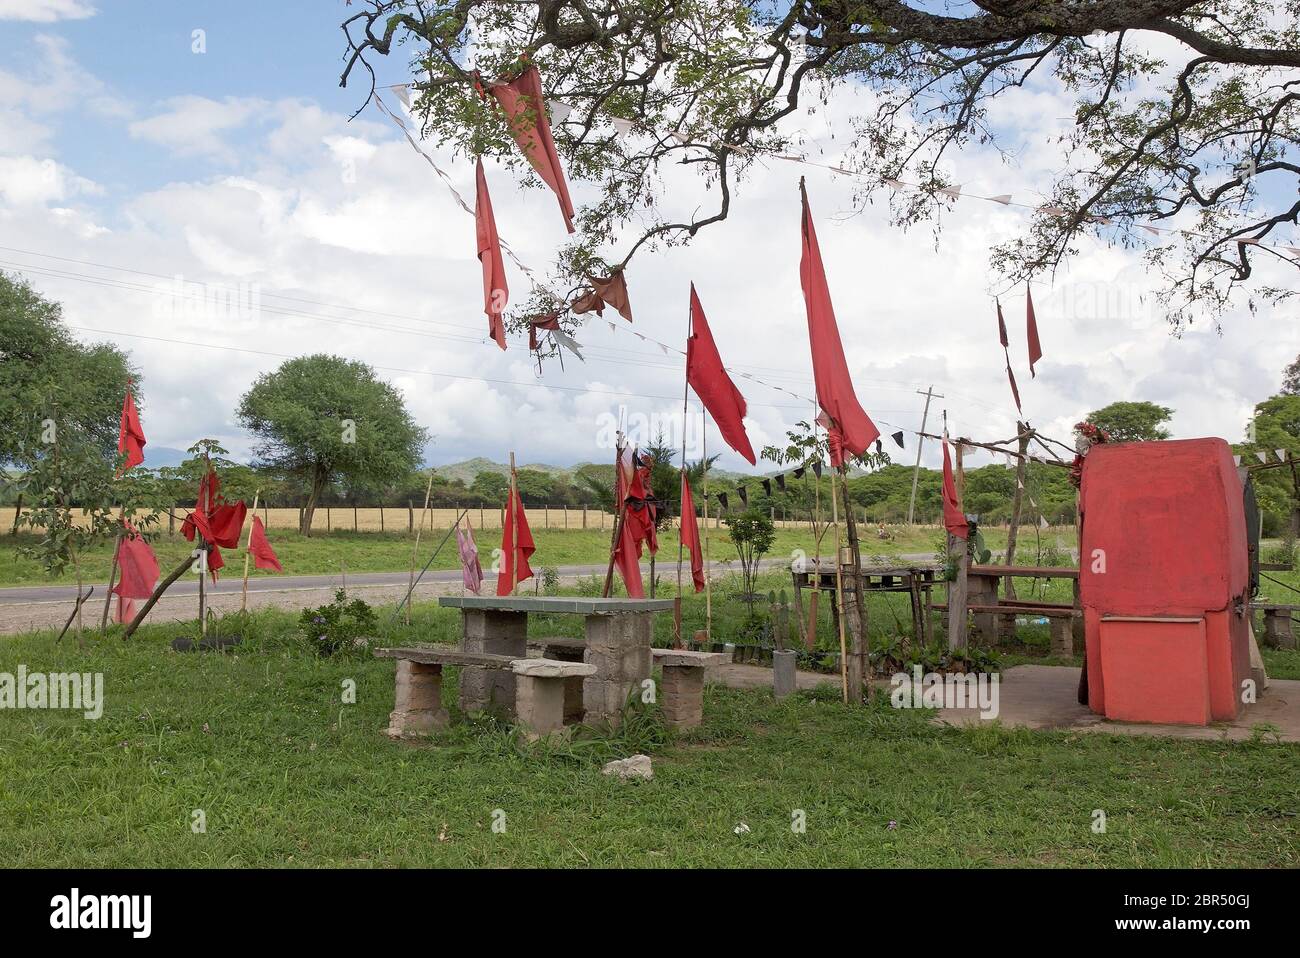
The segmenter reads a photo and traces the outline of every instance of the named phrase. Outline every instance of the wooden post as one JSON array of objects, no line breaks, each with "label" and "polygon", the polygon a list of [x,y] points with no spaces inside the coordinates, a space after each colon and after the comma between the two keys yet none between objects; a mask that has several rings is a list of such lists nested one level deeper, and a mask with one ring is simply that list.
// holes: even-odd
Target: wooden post
[{"label": "wooden post", "polygon": [[118,569],[120,548],[124,537],[124,528],[116,536],[113,556],[111,561],[107,592],[101,618],[100,635],[102,639],[106,632],[112,597]]},{"label": "wooden post", "polygon": [[847,646],[844,627],[842,565],[840,559],[841,537],[838,514],[838,498],[834,481],[832,484],[832,502],[833,520],[836,536],[835,570],[836,576],[835,610],[838,610],[837,615],[843,702],[847,705],[850,701]]},{"label": "wooden post", "polygon": [[[1018,433],[1017,437],[1018,453],[1015,474],[1015,489],[1013,495],[1004,564],[1009,567],[1015,564],[1014,560],[1019,526],[1021,521],[1027,463],[1026,453],[1031,436],[1028,423],[1017,422]],[[1015,634],[1015,614],[1001,616],[999,632],[1002,637],[1013,638]],[[1013,577],[1009,575],[1004,579],[1004,594],[1007,599],[1015,600],[1016,596]]]},{"label": "wooden post", "polygon": [[408,499],[408,535],[414,535],[414,520],[413,501]]},{"label": "wooden post", "polygon": [[354,533],[358,532],[357,506],[354,498],[353,511],[353,529]]},{"label": "wooden post", "polygon": [[[251,556],[251,537],[253,529],[253,523],[250,519],[248,534],[245,547],[245,558],[243,576],[241,606],[241,612],[246,612],[248,582]],[[252,512],[253,519],[256,519],[256,510],[260,495],[260,488],[256,492]]]},{"label": "wooden post", "polygon": [[704,529],[702,546],[703,550],[706,605],[706,638],[711,644],[711,574],[709,544],[708,508],[709,504],[708,484],[709,466],[707,454],[707,435],[708,413],[706,409],[702,413],[702,428],[701,445],[703,468],[703,486],[704,500],[703,509]]},{"label": "wooden post", "polygon": [[[420,520],[420,526],[415,532],[415,536],[411,559],[409,581],[410,592],[413,593],[415,582],[415,570],[420,539],[431,493],[431,489],[435,471],[431,470],[426,489],[426,494]],[[405,622],[408,627],[411,623],[410,612],[413,601],[408,601],[405,606]],[[413,508],[411,512],[413,518]]]},{"label": "wooden post", "polygon": [[[846,671],[849,701],[856,704],[862,702],[867,656],[867,615],[863,586],[859,544],[847,484],[847,467],[842,465],[839,469],[841,493],[844,506],[845,529],[848,540],[852,581],[851,586],[854,609],[848,624],[851,641],[851,646],[848,667]],[[842,563],[841,557],[837,554],[837,566]],[[840,609],[844,613],[843,601]]]},{"label": "wooden post", "polygon": [[588,529],[587,505],[584,503],[582,507],[582,529]]},{"label": "wooden post", "polygon": [[[949,554],[955,561],[955,578],[948,588],[947,628],[949,650],[967,647],[968,541],[948,533]],[[959,506],[964,510],[963,491],[964,487],[963,446],[959,440],[956,445],[956,458],[955,481]]]},{"label": "wooden post", "polygon": [[616,517],[613,528],[610,550],[602,597],[609,597],[612,589],[615,560],[626,512],[626,501],[622,481],[622,433],[616,442],[614,495],[616,511]]},{"label": "wooden post", "polygon": [[190,568],[194,560],[192,556],[187,555],[175,569],[162,581],[158,584],[153,593],[139,611],[125,630],[123,636],[123,641],[129,639],[166,590]]},{"label": "wooden post", "polygon": [[510,473],[508,511],[511,517],[512,532],[511,537],[511,555],[507,560],[511,568],[511,583],[510,596],[515,595],[518,582],[519,566],[519,561],[521,554],[519,539],[519,514],[522,504],[518,494],[515,455],[512,450],[509,457]]}]

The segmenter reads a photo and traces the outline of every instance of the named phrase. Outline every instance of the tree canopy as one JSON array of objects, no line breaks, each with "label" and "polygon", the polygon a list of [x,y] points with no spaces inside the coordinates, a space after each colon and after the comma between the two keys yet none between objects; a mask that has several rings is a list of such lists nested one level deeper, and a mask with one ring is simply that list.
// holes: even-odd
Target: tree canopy
[{"label": "tree canopy", "polygon": [[261,440],[255,450],[262,464],[303,479],[309,489],[302,525],[303,535],[310,535],[312,515],[328,485],[337,481],[390,481],[405,476],[420,463],[427,432],[413,421],[397,388],[377,378],[369,365],[333,356],[318,354],[285,361],[276,371],[259,376],[241,400],[237,414],[242,425]]},{"label": "tree canopy", "polygon": [[[119,421],[128,377],[135,375],[122,351],[106,344],[86,345],[75,340],[62,321],[61,304],[45,299],[24,280],[0,272],[0,424],[0,464],[14,464],[29,468],[50,444],[44,440],[46,420],[52,421],[58,431],[78,434],[68,444],[88,445],[109,461],[116,456]],[[136,398],[141,401],[137,381]]]},{"label": "tree canopy", "polygon": [[1174,415],[1171,408],[1144,401],[1117,401],[1088,414],[1087,421],[1100,428],[1107,433],[1111,441],[1120,442],[1152,441],[1170,439],[1171,432],[1163,426]]},{"label": "tree canopy", "polygon": [[[1059,175],[1022,233],[993,250],[992,261],[1009,284],[1055,269],[1089,232],[1125,245],[1141,242],[1121,227],[1135,222],[1165,224],[1174,243],[1147,248],[1148,264],[1164,279],[1166,319],[1179,328],[1204,308],[1216,321],[1264,259],[1300,265],[1272,246],[1237,242],[1270,239],[1300,214],[1295,185],[1300,114],[1300,20],[1294,0],[1191,2],[1172,0],[1114,0],[981,3],[959,7],[919,3],[738,0],[364,0],[342,21],[346,47],[341,86],[361,72],[375,89],[372,58],[407,52],[415,79],[413,111],[425,135],[464,154],[497,156],[535,181],[482,84],[517,73],[525,59],[539,67],[547,97],[572,109],[553,129],[569,176],[599,184],[596,200],[578,211],[579,234],[558,256],[558,279],[568,292],[541,289],[511,319],[519,327],[530,312],[572,304],[590,275],[627,263],[640,247],[683,242],[728,216],[738,184],[769,157],[800,153],[804,134],[793,120],[823,108],[837,91],[848,88],[849,119],[837,121],[844,154],[835,164],[860,178],[859,203],[887,195],[896,223],[907,225],[934,218],[955,201],[954,155],[976,146],[1008,151],[1006,93],[1048,75],[1074,101],[1073,124],[1059,138]],[[670,163],[699,174],[702,196],[665,193],[665,169]],[[1294,295],[1294,283],[1252,288],[1271,302]],[[637,234],[616,251],[601,246],[625,226]],[[919,184],[918,191],[892,192],[889,179]],[[613,120],[631,122],[632,133],[620,136]]]}]

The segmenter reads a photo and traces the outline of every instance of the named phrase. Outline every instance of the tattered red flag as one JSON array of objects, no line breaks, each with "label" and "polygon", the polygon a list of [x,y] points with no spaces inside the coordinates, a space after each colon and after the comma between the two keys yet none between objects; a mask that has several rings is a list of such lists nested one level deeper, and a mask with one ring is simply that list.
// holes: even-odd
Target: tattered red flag
[{"label": "tattered red flag", "polygon": [[569,233],[573,233],[574,209],[552,136],[543,98],[540,76],[535,66],[529,65],[514,81],[491,85],[490,91],[505,112],[511,134],[520,150],[537,173],[556,195]]},{"label": "tattered red flag", "polygon": [[1031,373],[1031,378],[1035,378],[1034,364],[1041,359],[1043,354],[1040,342],[1031,292],[1027,283],[1026,288],[1028,356]]},{"label": "tattered red flag", "polygon": [[[497,596],[511,595],[515,584],[532,577],[533,573],[529,564],[529,559],[536,549],[518,491],[514,489],[507,505],[504,524],[501,550],[502,556],[502,567],[498,575]],[[515,531],[516,517],[518,526],[518,537],[516,549]]]},{"label": "tattered red flag", "polygon": [[283,572],[282,566],[267,537],[261,519],[254,515],[252,522],[249,544],[249,551],[253,558],[254,566],[259,569]]},{"label": "tattered red flag", "polygon": [[120,476],[127,470],[144,461],[143,449],[146,444],[146,439],[140,422],[131,387],[132,381],[128,379],[124,402],[120,418],[118,449],[119,454],[126,453],[126,459],[115,475]]},{"label": "tattered red flag", "polygon": [[958,538],[967,539],[969,532],[969,524],[963,512],[957,493],[947,441],[945,438],[942,442],[943,452],[943,483],[942,490],[944,525],[948,532]]},{"label": "tattered red flag", "polygon": [[614,270],[609,277],[602,279],[589,277],[595,293],[603,303],[615,309],[629,322],[633,321],[629,298],[624,271],[620,268]]},{"label": "tattered red flag", "polygon": [[193,542],[197,533],[211,547],[208,551],[206,563],[213,582],[217,581],[217,573],[225,565],[219,548],[234,548],[238,547],[248,506],[242,500],[232,504],[226,502],[220,494],[220,482],[215,471],[210,467],[201,481],[195,509],[187,515],[181,529],[183,536]]},{"label": "tattered red flag", "polygon": [[502,314],[508,301],[508,289],[499,240],[481,159],[476,162],[476,201],[475,208],[477,243],[477,255],[481,262],[484,293],[484,310],[489,320],[489,333],[503,351],[507,349]]},{"label": "tattered red flag", "polygon": [[1007,329],[999,302],[996,306],[1000,341],[1003,348],[1006,365],[1006,370],[1014,400],[1018,411],[1022,414],[1020,395],[1009,358],[1009,343]]},{"label": "tattered red flag", "polygon": [[529,351],[536,351],[541,347],[537,334],[538,330],[557,331],[561,330],[558,311],[533,316],[529,320]]},{"label": "tattered red flag", "polygon": [[686,379],[717,424],[726,443],[753,465],[757,461],[742,422],[747,410],[746,400],[734,384],[724,367],[695,289],[692,282],[690,289],[691,332],[687,342]]},{"label": "tattered red flag", "polygon": [[804,183],[801,177],[800,185],[802,204],[802,250],[800,273],[805,298],[817,400],[821,408],[830,418],[837,442],[832,445],[831,465],[835,467],[843,465],[845,448],[854,455],[863,455],[879,435],[879,431],[857,400],[848,369],[830,295]]},{"label": "tattered red flag", "polygon": [[159,563],[152,549],[131,524],[124,521],[124,534],[117,547],[117,567],[120,575],[110,592],[118,596],[114,620],[120,623],[131,621],[135,615],[135,600],[148,598],[152,593],[160,574]]},{"label": "tattered red flag", "polygon": [[702,592],[705,587],[703,554],[693,499],[687,475],[683,472],[681,478],[681,501],[680,536],[682,544],[690,553],[690,565],[695,592]]}]

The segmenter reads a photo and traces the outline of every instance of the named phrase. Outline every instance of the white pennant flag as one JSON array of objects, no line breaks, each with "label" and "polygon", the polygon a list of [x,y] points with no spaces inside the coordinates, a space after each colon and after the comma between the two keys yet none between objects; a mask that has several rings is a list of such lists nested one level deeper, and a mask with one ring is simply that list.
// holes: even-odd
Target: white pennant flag
[{"label": "white pennant flag", "polygon": [[563,124],[573,111],[573,106],[558,100],[551,99],[546,102],[551,112],[551,122],[554,124]]},{"label": "white pennant flag", "polygon": [[1159,228],[1145,224],[1138,224],[1140,227],[1153,235],[1159,235],[1163,231]]},{"label": "white pennant flag", "polygon": [[1045,529],[1049,528],[1049,524],[1044,516],[1040,516],[1039,524],[1041,528]]},{"label": "white pennant flag", "polygon": [[1286,449],[1276,449],[1275,453],[1279,461],[1286,461]]},{"label": "white pennant flag", "polygon": [[994,196],[987,199],[1005,205],[1009,205],[1012,200],[1012,196],[1008,194]]},{"label": "white pennant flag", "polygon": [[1059,217],[1070,216],[1069,212],[1061,207],[1052,205],[1045,205],[1037,208],[1036,212]]},{"label": "white pennant flag", "polygon": [[674,130],[669,133],[669,136],[682,145],[689,145],[691,141],[688,135],[680,131]]},{"label": "white pennant flag", "polygon": [[617,136],[622,137],[630,133],[634,124],[632,120],[617,118],[613,118],[611,122],[615,128]]},{"label": "white pennant flag", "polygon": [[667,355],[670,349],[665,344],[659,343],[660,347],[664,354]]},{"label": "white pennant flag", "polygon": [[608,325],[610,329],[611,333],[616,331],[616,326],[613,322],[609,322]]},{"label": "white pennant flag", "polygon": [[390,87],[405,108],[409,111],[411,108],[411,102],[409,92],[408,85],[404,84],[401,84]]},{"label": "white pennant flag", "polygon": [[1261,463],[1267,463],[1267,451],[1257,451],[1256,454],[1257,457]]},{"label": "white pennant flag", "polygon": [[1234,464],[1237,466],[1241,465],[1241,455],[1233,455]]},{"label": "white pennant flag", "polygon": [[889,178],[883,178],[883,182],[895,190],[900,191],[905,188],[905,184],[900,180]]},{"label": "white pennant flag", "polygon": [[940,188],[936,191],[955,199],[961,198],[961,189],[960,185],[955,187],[946,187]]}]

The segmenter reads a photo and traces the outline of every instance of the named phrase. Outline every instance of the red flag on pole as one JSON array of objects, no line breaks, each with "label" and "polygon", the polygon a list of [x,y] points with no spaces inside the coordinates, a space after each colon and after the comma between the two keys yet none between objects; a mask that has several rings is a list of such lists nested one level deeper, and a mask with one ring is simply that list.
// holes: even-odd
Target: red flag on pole
[{"label": "red flag on pole", "polygon": [[484,292],[484,310],[489,320],[489,333],[503,351],[507,349],[502,314],[508,300],[508,289],[499,240],[481,159],[476,163],[476,202],[475,207],[477,242],[477,255],[481,262]]},{"label": "red flag on pole", "polygon": [[489,88],[506,115],[511,134],[522,153],[545,183],[555,192],[569,233],[573,233],[574,209],[553,139],[542,95],[540,76],[535,66],[529,65],[519,77],[508,83],[495,84]]},{"label": "red flag on pole", "polygon": [[255,568],[283,572],[281,564],[266,535],[262,521],[259,517],[253,516],[249,545],[249,550],[252,555]]},{"label": "red flag on pole", "polygon": [[1020,395],[1009,358],[1009,342],[1007,330],[999,301],[996,306],[1000,341],[1003,348],[1006,365],[1006,370],[1014,400],[1018,411],[1022,414]]},{"label": "red flag on pole", "polygon": [[[515,489],[506,508],[501,550],[502,556],[502,567],[498,575],[497,596],[511,595],[514,585],[533,576],[528,560],[535,550],[535,545],[517,489]],[[519,533],[517,548],[514,537],[514,530],[516,513]],[[515,576],[516,562],[519,570]]]},{"label": "red flag on pole", "polygon": [[963,539],[968,537],[969,527],[958,498],[947,441],[946,439],[942,441],[943,451],[943,482],[942,491],[944,523],[946,530],[956,537]]},{"label": "red flag on pole", "polygon": [[822,410],[831,418],[831,432],[836,433],[836,442],[831,444],[831,465],[837,468],[843,464],[845,448],[854,455],[863,455],[879,435],[879,431],[857,400],[848,370],[804,184],[801,177],[800,185],[802,204],[802,250],[800,273],[805,298],[817,400]]},{"label": "red flag on pole", "polygon": [[727,444],[753,465],[757,461],[743,425],[743,419],[747,410],[746,401],[725,370],[693,284],[690,289],[691,332],[687,344],[687,380],[717,424]]},{"label": "red flag on pole", "polygon": [[117,553],[119,578],[111,591],[118,596],[115,619],[119,623],[133,620],[135,613],[135,600],[148,598],[152,593],[160,574],[159,564],[153,550],[130,524],[124,522],[125,533],[119,543]]},{"label": "red flag on pole", "polygon": [[681,502],[680,535],[682,543],[690,552],[691,560],[691,571],[695,592],[702,592],[705,587],[703,556],[700,538],[690,485],[686,473],[683,471],[681,478]]},{"label": "red flag on pole", "polygon": [[139,419],[131,388],[131,382],[129,378],[120,419],[118,446],[118,454],[126,453],[126,460],[117,472],[118,476],[144,461],[143,447],[147,444]]},{"label": "red flag on pole", "polygon": [[1027,283],[1026,288],[1028,357],[1031,373],[1031,379],[1035,377],[1034,364],[1042,358],[1042,350],[1039,338],[1031,292]]}]

